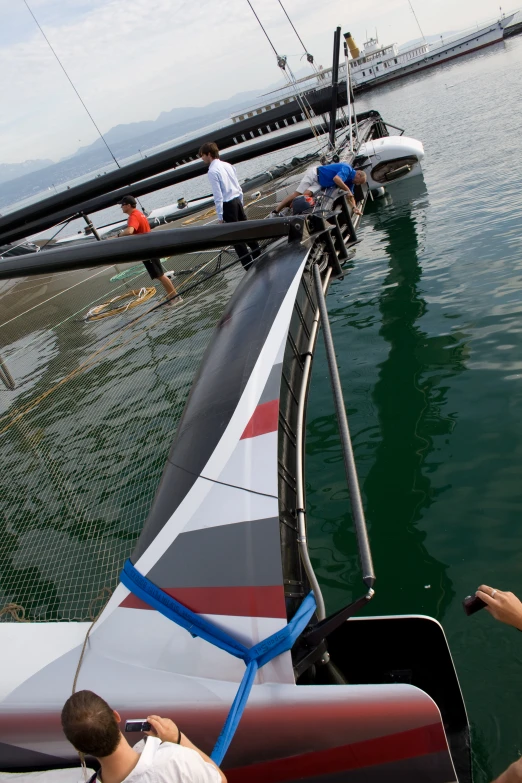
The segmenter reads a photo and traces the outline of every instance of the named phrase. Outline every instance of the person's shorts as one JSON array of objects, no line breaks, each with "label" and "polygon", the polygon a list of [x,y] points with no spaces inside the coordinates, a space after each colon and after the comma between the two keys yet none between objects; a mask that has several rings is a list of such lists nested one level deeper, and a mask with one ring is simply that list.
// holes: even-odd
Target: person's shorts
[{"label": "person's shorts", "polygon": [[301,193],[301,194],[308,190],[314,194],[320,191],[321,187],[318,180],[317,167],[313,167],[308,169],[305,173],[303,178],[297,188],[297,192]]},{"label": "person's shorts", "polygon": [[156,258],[143,261],[149,275],[153,280],[158,278],[164,275],[165,271],[162,266],[161,260]]}]

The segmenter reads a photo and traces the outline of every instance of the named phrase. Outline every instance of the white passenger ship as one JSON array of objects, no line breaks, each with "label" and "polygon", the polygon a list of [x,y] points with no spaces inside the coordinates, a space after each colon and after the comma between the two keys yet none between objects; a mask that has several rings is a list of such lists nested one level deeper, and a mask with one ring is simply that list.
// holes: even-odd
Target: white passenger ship
[{"label": "white passenger ship", "polygon": [[[345,33],[345,39],[351,56],[349,62],[352,85],[356,93],[440,64],[499,42],[504,38],[505,30],[515,17],[511,14],[488,24],[479,29],[475,28],[445,39],[441,38],[441,43],[434,46],[425,41],[418,43],[404,51],[400,52],[397,43],[381,46],[377,38],[370,38],[360,51],[350,33]],[[295,98],[296,90],[304,96],[324,87],[330,82],[332,69],[319,69],[315,73],[297,80],[294,84],[285,86],[260,97],[256,103],[239,113],[232,116],[233,122],[238,122],[290,102]],[[341,84],[346,81],[346,62],[339,67],[339,80]]]}]

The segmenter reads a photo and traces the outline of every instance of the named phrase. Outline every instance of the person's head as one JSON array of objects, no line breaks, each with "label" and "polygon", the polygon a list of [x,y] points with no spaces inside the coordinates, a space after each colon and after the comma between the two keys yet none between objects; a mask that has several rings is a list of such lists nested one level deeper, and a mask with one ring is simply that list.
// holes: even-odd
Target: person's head
[{"label": "person's head", "polygon": [[100,759],[112,755],[117,748],[122,738],[119,727],[120,715],[115,711],[100,697],[91,691],[83,690],[75,693],[69,698],[62,709],[61,718],[62,728],[67,739],[79,753]]},{"label": "person's head", "polygon": [[130,214],[136,207],[137,201],[132,195],[128,195],[123,197],[120,203],[122,210],[125,214]]},{"label": "person's head", "polygon": [[307,214],[312,213],[315,204],[314,200],[312,196],[304,195],[300,195],[293,199],[292,206],[292,215]]},{"label": "person's head", "polygon": [[361,170],[357,170],[354,179],[354,183],[360,185],[365,183],[367,179],[366,173],[365,172]]},{"label": "person's head", "polygon": [[216,143],[212,142],[207,142],[202,145],[199,151],[199,155],[204,162],[208,165],[214,160],[219,158],[219,150]]}]

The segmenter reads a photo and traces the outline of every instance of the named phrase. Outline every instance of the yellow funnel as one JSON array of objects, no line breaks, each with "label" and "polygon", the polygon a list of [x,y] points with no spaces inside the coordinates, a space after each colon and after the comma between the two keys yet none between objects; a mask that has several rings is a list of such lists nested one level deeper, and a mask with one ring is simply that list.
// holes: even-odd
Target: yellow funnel
[{"label": "yellow funnel", "polygon": [[344,34],[344,37],[349,50],[352,57],[354,60],[360,56],[360,51],[352,37],[350,32]]}]

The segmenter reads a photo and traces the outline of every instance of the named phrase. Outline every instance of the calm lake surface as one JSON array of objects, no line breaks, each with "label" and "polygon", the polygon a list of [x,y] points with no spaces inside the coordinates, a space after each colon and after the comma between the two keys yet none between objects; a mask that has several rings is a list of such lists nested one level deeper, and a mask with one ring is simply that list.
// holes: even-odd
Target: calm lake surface
[{"label": "calm lake surface", "polygon": [[[522,635],[481,612],[467,619],[460,604],[481,582],[522,595],[522,479],[522,158],[520,154],[522,40],[519,36],[443,67],[365,94],[357,102],[357,109],[377,108],[386,120],[406,129],[406,135],[422,140],[425,150],[424,178],[391,186],[387,198],[369,205],[359,236],[363,239],[346,279],[332,284],[328,301],[377,575],[376,592],[369,614],[421,613],[433,616],[443,624],[454,658],[471,722],[476,783],[487,783],[522,752]],[[322,339],[315,362],[308,415],[307,477],[312,556],[331,611],[360,594],[362,585],[348,509],[347,493]]]}]

